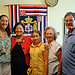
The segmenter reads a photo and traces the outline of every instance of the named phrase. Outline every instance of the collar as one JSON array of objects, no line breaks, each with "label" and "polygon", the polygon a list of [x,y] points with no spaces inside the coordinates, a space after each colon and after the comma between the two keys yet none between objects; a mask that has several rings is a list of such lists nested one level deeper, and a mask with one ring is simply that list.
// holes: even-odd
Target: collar
[{"label": "collar", "polygon": [[[22,41],[19,42],[25,42],[24,37],[23,35]],[[14,40],[16,43],[16,36],[14,36]]]},{"label": "collar", "polygon": [[35,46],[32,42],[31,47],[40,47],[42,44],[42,42],[41,42],[36,46]]},{"label": "collar", "polygon": [[[7,31],[6,33],[6,38],[8,38]],[[0,35],[0,37],[1,37],[1,36]]]},{"label": "collar", "polygon": [[[56,40],[53,40],[49,45],[54,44],[52,43]],[[46,43],[48,44],[48,42]]]},{"label": "collar", "polygon": [[[72,33],[69,35],[74,34],[75,34],[75,28]],[[66,34],[67,36],[69,34],[69,30]]]}]

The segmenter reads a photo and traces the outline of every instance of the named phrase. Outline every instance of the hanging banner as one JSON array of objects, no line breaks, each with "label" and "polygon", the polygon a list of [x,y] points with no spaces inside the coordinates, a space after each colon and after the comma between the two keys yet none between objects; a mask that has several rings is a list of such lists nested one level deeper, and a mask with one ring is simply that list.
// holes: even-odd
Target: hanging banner
[{"label": "hanging banner", "polygon": [[19,22],[23,23],[25,26],[25,30],[24,35],[27,36],[31,36],[32,31],[35,30],[39,30],[41,33],[41,42],[45,43],[46,41],[46,39],[44,37],[44,31],[47,26],[47,22],[48,24],[47,19],[47,6],[45,5],[9,5],[9,12],[10,22],[11,30],[11,34],[14,35],[13,28],[16,23]]}]

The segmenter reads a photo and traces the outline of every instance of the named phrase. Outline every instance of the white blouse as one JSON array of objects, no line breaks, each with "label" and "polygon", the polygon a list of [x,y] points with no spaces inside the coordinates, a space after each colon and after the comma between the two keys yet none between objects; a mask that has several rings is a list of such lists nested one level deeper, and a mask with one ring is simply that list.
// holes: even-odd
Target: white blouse
[{"label": "white blouse", "polygon": [[52,41],[50,44],[49,52],[48,61],[48,75],[51,75],[59,71],[58,70],[59,61],[56,54],[59,49],[60,47],[61,49],[60,43],[59,45],[56,41]]}]

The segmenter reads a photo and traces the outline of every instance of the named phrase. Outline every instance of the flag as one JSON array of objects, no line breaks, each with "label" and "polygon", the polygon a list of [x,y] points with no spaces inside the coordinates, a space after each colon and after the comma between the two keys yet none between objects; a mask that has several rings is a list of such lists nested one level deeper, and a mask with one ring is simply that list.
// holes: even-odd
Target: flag
[{"label": "flag", "polygon": [[19,22],[23,23],[25,26],[25,30],[24,35],[27,36],[31,36],[32,31],[35,30],[39,30],[41,33],[41,42],[45,43],[46,41],[46,39],[44,37],[44,31],[47,26],[47,22],[48,24],[47,19],[47,6],[45,5],[9,5],[9,12],[10,22],[11,30],[11,34],[14,35],[13,28],[16,23]]}]

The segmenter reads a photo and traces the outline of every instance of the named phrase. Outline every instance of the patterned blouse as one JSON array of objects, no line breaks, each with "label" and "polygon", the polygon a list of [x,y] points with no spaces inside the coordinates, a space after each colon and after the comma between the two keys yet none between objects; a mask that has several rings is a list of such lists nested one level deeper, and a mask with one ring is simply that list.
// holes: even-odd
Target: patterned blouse
[{"label": "patterned blouse", "polygon": [[11,45],[10,36],[9,38],[6,32],[6,39],[4,40],[3,41],[0,35],[0,63],[3,62],[1,63],[10,62],[10,58],[11,60],[10,55],[10,51]]},{"label": "patterned blouse", "polygon": [[44,45],[40,42],[36,48],[33,44],[34,43],[31,44],[30,49],[30,67],[32,70],[32,75],[44,75],[44,62],[43,53],[45,49],[44,50]]}]

